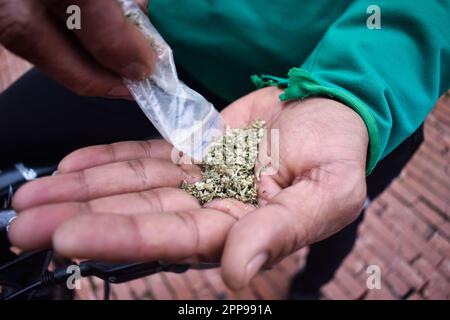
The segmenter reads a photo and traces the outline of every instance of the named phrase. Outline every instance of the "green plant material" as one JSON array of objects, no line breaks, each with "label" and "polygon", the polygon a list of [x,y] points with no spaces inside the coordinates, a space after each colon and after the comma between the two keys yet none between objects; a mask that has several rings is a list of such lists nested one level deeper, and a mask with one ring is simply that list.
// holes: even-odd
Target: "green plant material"
[{"label": "green plant material", "polygon": [[233,129],[227,129],[224,135],[220,136],[212,145],[206,156],[201,167],[202,173],[202,181],[194,183],[183,183],[182,188],[195,197],[203,204],[208,202],[216,198],[233,198],[245,203],[249,203],[257,205],[257,191],[255,169],[255,165],[258,154],[258,147],[264,132],[264,121],[256,121],[247,128]]}]

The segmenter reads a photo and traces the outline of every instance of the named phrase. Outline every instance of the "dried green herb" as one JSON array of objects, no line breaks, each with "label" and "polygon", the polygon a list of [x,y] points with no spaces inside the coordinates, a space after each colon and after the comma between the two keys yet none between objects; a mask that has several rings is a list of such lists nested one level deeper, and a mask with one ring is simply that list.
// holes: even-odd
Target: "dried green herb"
[{"label": "dried green herb", "polygon": [[256,121],[247,128],[233,129],[227,129],[224,135],[220,136],[213,144],[206,156],[201,167],[202,173],[202,180],[193,184],[183,183],[182,188],[195,197],[203,204],[208,202],[215,198],[233,198],[243,202],[257,205],[257,193],[256,184],[255,165],[258,153],[258,147],[264,132],[264,121]]}]

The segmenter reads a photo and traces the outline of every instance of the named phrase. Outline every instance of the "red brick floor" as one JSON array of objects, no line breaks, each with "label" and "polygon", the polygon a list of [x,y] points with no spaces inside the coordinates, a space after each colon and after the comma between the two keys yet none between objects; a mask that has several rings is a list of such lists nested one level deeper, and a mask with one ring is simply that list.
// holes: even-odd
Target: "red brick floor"
[{"label": "red brick floor", "polygon": [[[450,96],[444,96],[427,119],[425,125],[425,142],[401,174],[383,194],[370,205],[366,217],[359,230],[359,238],[352,253],[348,256],[332,281],[322,289],[323,299],[450,299]],[[181,275],[162,273],[127,283],[112,286],[112,299],[285,299],[290,278],[304,263],[304,259],[307,249],[303,249],[286,259],[270,270],[262,273],[245,289],[239,292],[231,292],[221,280],[219,270],[189,271]],[[24,71],[29,65],[13,57],[0,48],[0,91]],[[76,292],[79,299],[98,299],[102,297],[102,283],[98,279],[83,279],[82,289]],[[369,265],[378,265],[381,269],[381,289],[368,290],[366,283],[368,275],[366,271]]]}]

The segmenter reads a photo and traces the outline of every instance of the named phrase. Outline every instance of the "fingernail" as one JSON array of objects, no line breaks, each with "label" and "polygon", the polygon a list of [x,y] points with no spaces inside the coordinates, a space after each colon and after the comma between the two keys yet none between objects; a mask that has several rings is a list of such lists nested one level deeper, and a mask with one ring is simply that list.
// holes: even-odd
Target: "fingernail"
[{"label": "fingernail", "polygon": [[247,286],[260,270],[265,263],[267,262],[268,258],[268,254],[264,252],[258,254],[247,264],[245,274],[244,282],[245,286]]},{"label": "fingernail", "polygon": [[122,72],[122,76],[130,80],[141,80],[145,79],[148,75],[149,71],[148,67],[142,64],[137,62],[133,62],[128,65],[121,70]]},{"label": "fingernail", "polygon": [[113,97],[125,97],[130,95],[130,93],[127,87],[123,86],[119,86],[115,87],[108,92],[108,96]]}]

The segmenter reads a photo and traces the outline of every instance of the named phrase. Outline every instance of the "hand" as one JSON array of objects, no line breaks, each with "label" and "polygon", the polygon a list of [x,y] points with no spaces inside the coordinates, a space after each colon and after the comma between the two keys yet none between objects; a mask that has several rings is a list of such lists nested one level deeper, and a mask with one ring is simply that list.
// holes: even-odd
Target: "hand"
[{"label": "hand", "polygon": [[223,278],[230,287],[236,289],[246,285],[261,268],[275,263],[302,247],[328,237],[354,220],[362,208],[365,198],[365,166],[368,138],[366,127],[360,117],[348,107],[330,99],[318,98],[282,103],[278,97],[282,90],[273,87],[259,90],[240,99],[223,111],[223,116],[232,127],[246,126],[256,119],[266,120],[268,129],[279,129],[279,155],[280,169],[272,176],[262,175],[258,190],[261,207],[257,208],[229,199],[212,201],[202,208],[194,198],[178,188],[183,179],[191,181],[198,179],[199,169],[192,165],[177,166],[169,161],[171,146],[162,141],[130,142],[85,148],[75,152],[63,160],[59,167],[59,175],[45,178],[27,184],[16,193],[13,204],[20,214],[10,227],[10,238],[15,245],[28,249],[52,245],[58,252],[69,256],[113,260],[182,260],[221,261]]},{"label": "hand", "polygon": [[[0,42],[11,51],[26,59],[43,70],[50,76],[63,85],[81,95],[121,98],[130,96],[120,77],[136,80],[144,78],[152,72],[154,61],[154,55],[146,40],[136,26],[126,20],[118,4],[113,0],[0,0]],[[81,30],[67,30],[66,20],[69,16],[66,11],[69,5],[78,5],[81,10]],[[147,1],[138,1],[142,3]]]}]

